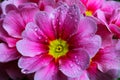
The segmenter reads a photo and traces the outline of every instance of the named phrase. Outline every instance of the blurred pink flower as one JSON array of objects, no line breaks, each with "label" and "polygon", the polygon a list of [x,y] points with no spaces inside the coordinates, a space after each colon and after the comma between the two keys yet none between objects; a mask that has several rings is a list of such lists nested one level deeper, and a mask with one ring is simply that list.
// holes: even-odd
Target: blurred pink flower
[{"label": "blurred pink flower", "polygon": [[105,0],[80,0],[84,5],[86,9],[85,14],[86,16],[90,16],[94,14],[98,9],[100,9]]}]

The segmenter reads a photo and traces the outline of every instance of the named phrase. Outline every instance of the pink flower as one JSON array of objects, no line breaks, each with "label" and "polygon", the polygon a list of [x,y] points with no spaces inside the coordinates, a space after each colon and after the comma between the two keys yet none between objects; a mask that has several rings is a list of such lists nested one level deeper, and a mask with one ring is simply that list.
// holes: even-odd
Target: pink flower
[{"label": "pink flower", "polygon": [[[88,67],[90,60],[89,62],[89,58],[94,56],[99,49],[101,45],[101,38],[97,35],[95,35],[95,33],[97,29],[96,24],[90,19],[86,17],[84,17],[79,13],[79,9],[78,7],[74,5],[69,7],[66,5],[62,5],[53,11],[54,12],[49,13],[42,11],[44,12],[39,12],[35,17],[35,22],[32,22],[28,23],[22,35],[23,37],[23,39],[17,42],[17,48],[19,52],[20,52],[22,56],[19,60],[18,65],[21,69],[22,67],[22,72],[27,74],[35,72],[35,74],[34,79],[37,80],[54,80],[52,79],[59,80],[66,76],[68,77],[72,77],[72,78],[80,76],[83,71],[84,70]],[[64,75],[64,76],[60,76],[60,75]]]},{"label": "pink flower", "polygon": [[86,16],[90,16],[94,14],[97,10],[101,8],[102,5],[105,0],[81,0],[81,1],[84,5],[86,8],[85,14]]},{"label": "pink flower", "polygon": [[19,58],[20,56],[20,55],[16,49],[16,47],[14,47],[17,40],[18,42],[18,40],[13,38],[7,34],[7,32],[3,29],[2,24],[3,24],[3,20],[0,20],[0,42],[1,40],[0,45],[0,53],[1,59],[0,57],[0,62],[8,62]]},{"label": "pink flower", "polygon": [[[102,4],[101,9],[105,14],[107,18],[111,16],[113,15],[113,13],[115,10],[116,9],[120,8],[120,6],[119,2],[115,1],[106,1]],[[109,19],[107,19],[107,20],[108,20]]]},{"label": "pink flower", "polygon": [[[117,47],[120,45],[120,42],[119,42],[115,45],[114,43],[112,46],[112,44],[103,48],[101,48],[98,52],[91,60],[91,65],[90,63],[89,67],[84,74],[87,74],[89,79],[92,80],[102,80],[100,79],[105,80],[112,80],[118,77],[119,76],[118,73],[119,75],[120,60],[119,56],[120,54],[119,55],[120,48]],[[84,75],[83,77],[85,77]]]},{"label": "pink flower", "polygon": [[27,3],[29,4],[25,3],[27,4],[20,5],[18,9],[15,9],[11,10],[8,8],[15,6],[13,5],[8,5],[8,7],[6,7],[6,12],[8,12],[4,19],[3,26],[3,28],[7,31],[9,35],[15,38],[21,38],[21,34],[25,27],[27,23],[33,21],[33,18],[35,14],[36,13],[40,10],[38,8],[35,4],[29,3],[31,4]]},{"label": "pink flower", "polygon": [[120,9],[116,9],[115,14],[114,12],[113,17],[112,15],[109,23],[109,27],[112,32],[113,33],[115,38],[118,39],[120,38]]},{"label": "pink flower", "polygon": [[21,35],[22,35],[22,31],[23,31],[27,23],[32,21],[32,19],[35,13],[36,13],[40,10],[35,6],[37,5],[33,4],[29,3],[31,4],[20,5],[19,8],[17,8],[13,5],[10,4],[6,6],[6,11],[7,15],[6,13],[5,17],[1,18],[0,23],[0,41],[1,39],[2,43],[0,43],[0,48],[1,46],[0,50],[1,54],[0,53],[1,59],[0,57],[0,62],[7,62],[18,59],[20,56],[20,55],[16,48],[16,42],[22,38]]},{"label": "pink flower", "polygon": [[[120,8],[120,6],[119,2],[113,1],[105,1],[102,5],[99,11],[98,9],[96,13],[97,16],[95,17],[99,18],[103,23],[104,21],[104,23],[107,27],[107,28],[111,30],[115,35],[116,37],[116,34],[120,34],[117,32],[120,32],[116,30],[119,30],[115,27],[117,26],[113,27],[115,29],[111,29],[110,26],[112,26],[114,25],[111,25],[112,24],[114,24],[114,22],[116,26],[116,20],[117,21],[119,20],[117,20],[119,13],[117,10]],[[110,25],[109,27],[109,23]],[[118,38],[118,35],[117,36]]]},{"label": "pink flower", "polygon": [[101,24],[98,25],[98,30],[96,34],[100,35],[102,39],[102,45],[98,52],[97,51],[96,55],[91,58],[90,64],[88,68],[84,71],[80,77],[72,79],[70,80],[80,80],[78,79],[83,80],[102,80],[100,79],[105,80],[112,80],[118,77],[119,73],[119,69],[120,63],[119,53],[120,47],[119,48],[120,42],[120,41],[112,39],[113,35],[107,28],[105,25]]}]

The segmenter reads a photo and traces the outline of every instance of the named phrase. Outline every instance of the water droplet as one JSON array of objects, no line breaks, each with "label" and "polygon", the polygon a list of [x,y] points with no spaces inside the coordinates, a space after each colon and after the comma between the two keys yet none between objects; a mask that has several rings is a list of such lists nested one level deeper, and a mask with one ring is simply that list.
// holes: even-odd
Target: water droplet
[{"label": "water droplet", "polygon": [[75,56],[75,59],[77,59],[77,56]]},{"label": "water droplet", "polygon": [[80,63],[81,62],[77,62],[78,66]]},{"label": "water droplet", "polygon": [[48,40],[45,40],[45,42],[48,42]]},{"label": "water droplet", "polygon": [[56,21],[58,22],[59,20],[57,17]]},{"label": "water droplet", "polygon": [[39,36],[38,39],[42,39],[43,38]]},{"label": "water droplet", "polygon": [[35,27],[34,30],[37,31],[38,29],[39,28]]},{"label": "water droplet", "polygon": [[63,23],[59,22],[59,26],[60,25]]},{"label": "water droplet", "polygon": [[78,68],[79,71],[82,71],[80,70],[82,69]]},{"label": "water droplet", "polygon": [[73,14],[69,12],[68,14],[70,15]]},{"label": "water droplet", "polygon": [[60,9],[58,9],[57,12],[60,12]]},{"label": "water droplet", "polygon": [[75,12],[75,16],[76,15],[79,13]]},{"label": "water droplet", "polygon": [[25,69],[22,69],[21,72],[25,74],[29,73],[29,70]]},{"label": "water droplet", "polygon": [[70,20],[71,19],[74,17],[70,16]]},{"label": "water droplet", "polygon": [[78,58],[77,60],[76,58],[76,62],[79,62]]},{"label": "water droplet", "polygon": [[76,5],[73,5],[73,9],[76,9]]},{"label": "water droplet", "polygon": [[76,20],[75,18],[75,22],[78,22],[77,18]]},{"label": "water droplet", "polygon": [[70,67],[73,67],[73,64],[70,64]]},{"label": "water droplet", "polygon": [[45,13],[41,14],[44,16],[47,14]]}]

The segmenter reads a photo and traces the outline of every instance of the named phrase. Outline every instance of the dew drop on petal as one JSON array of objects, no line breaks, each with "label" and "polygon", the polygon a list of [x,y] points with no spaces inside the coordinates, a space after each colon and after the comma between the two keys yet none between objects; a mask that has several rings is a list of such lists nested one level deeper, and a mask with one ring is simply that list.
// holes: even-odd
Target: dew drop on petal
[{"label": "dew drop on petal", "polygon": [[78,22],[77,18],[76,20],[75,18],[75,22]]},{"label": "dew drop on petal", "polygon": [[60,9],[58,9],[57,11],[59,14],[60,10]]},{"label": "dew drop on petal", "polygon": [[47,14],[44,13],[41,15],[45,16]]},{"label": "dew drop on petal", "polygon": [[77,56],[75,56],[75,59],[77,59]]},{"label": "dew drop on petal", "polygon": [[33,29],[36,31],[38,31],[38,28],[36,27]]},{"label": "dew drop on petal", "polygon": [[48,42],[48,40],[45,40],[45,42]]},{"label": "dew drop on petal", "polygon": [[21,70],[22,73],[27,74],[29,71],[30,70],[24,69]]},{"label": "dew drop on petal", "polygon": [[70,64],[70,67],[73,67],[73,64]]},{"label": "dew drop on petal", "polygon": [[71,19],[74,17],[70,16],[70,20]]},{"label": "dew drop on petal", "polygon": [[63,23],[59,22],[59,26],[60,25]]},{"label": "dew drop on petal", "polygon": [[43,38],[39,36],[38,39],[42,39]]},{"label": "dew drop on petal", "polygon": [[70,15],[73,14],[69,12],[68,14]]},{"label": "dew drop on petal", "polygon": [[57,17],[56,21],[58,22],[59,21]]}]

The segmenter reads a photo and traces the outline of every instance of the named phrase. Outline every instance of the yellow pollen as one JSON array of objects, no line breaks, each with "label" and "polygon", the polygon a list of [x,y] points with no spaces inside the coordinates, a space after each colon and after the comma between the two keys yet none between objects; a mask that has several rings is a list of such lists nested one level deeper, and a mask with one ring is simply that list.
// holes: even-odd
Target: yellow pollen
[{"label": "yellow pollen", "polygon": [[63,46],[62,45],[58,45],[55,50],[58,54],[60,52],[63,51]]},{"label": "yellow pollen", "polygon": [[88,10],[85,12],[86,17],[87,16],[92,16],[92,11]]},{"label": "yellow pollen", "polygon": [[66,41],[59,39],[55,39],[57,40],[50,41],[49,48],[49,55],[53,56],[56,60],[57,59],[61,57],[66,55],[68,51],[68,45]]}]

